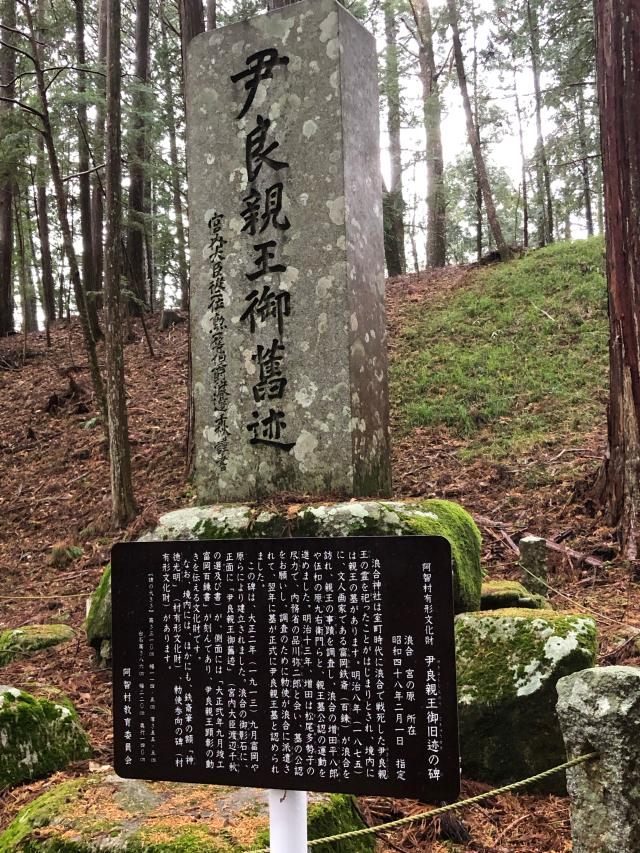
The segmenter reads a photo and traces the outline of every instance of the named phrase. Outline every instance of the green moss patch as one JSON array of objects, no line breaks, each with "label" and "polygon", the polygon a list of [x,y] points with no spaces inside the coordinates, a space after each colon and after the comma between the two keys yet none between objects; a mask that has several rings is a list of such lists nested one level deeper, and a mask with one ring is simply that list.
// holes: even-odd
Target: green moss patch
[{"label": "green moss patch", "polygon": [[[58,785],[23,809],[0,837],[0,853],[96,853],[106,849],[120,853],[236,853],[268,844],[268,810],[266,792],[254,789],[125,780],[110,774],[98,774]],[[309,838],[316,838],[363,827],[350,797],[311,793],[309,805]],[[317,849],[323,853],[356,853],[373,850],[373,841],[367,839]]]},{"label": "green moss patch", "polygon": [[70,702],[66,699],[36,698],[30,694],[11,687],[0,687],[0,790],[63,769],[72,761],[88,757],[91,753],[89,741]]},{"label": "green moss patch", "polygon": [[0,634],[0,667],[12,661],[27,657],[41,649],[49,647],[68,641],[74,637],[74,632],[69,626],[61,624],[52,624],[48,625],[31,625],[5,631]]},{"label": "green moss patch", "polygon": [[482,584],[481,593],[481,610],[494,610],[504,608],[549,609],[552,607],[543,596],[530,592],[520,582],[509,580],[487,580]]},{"label": "green moss patch", "polygon": [[[456,650],[460,738],[463,772],[469,777],[494,784],[501,784],[539,773],[565,760],[564,745],[555,712],[555,685],[560,677],[594,665],[596,655],[596,627],[592,619],[580,615],[522,608],[507,609],[462,614],[456,618]],[[563,791],[563,777],[552,777],[543,787],[547,790]]]}]

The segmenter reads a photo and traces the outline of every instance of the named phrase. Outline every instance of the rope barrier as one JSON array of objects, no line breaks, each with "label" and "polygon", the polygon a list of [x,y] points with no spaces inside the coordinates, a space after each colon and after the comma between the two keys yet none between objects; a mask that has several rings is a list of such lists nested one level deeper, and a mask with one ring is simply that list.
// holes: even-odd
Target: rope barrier
[{"label": "rope barrier", "polygon": [[[559,772],[597,758],[597,753],[593,752],[572,759],[562,764],[514,783],[485,792],[470,798],[372,827],[354,830],[307,841],[308,847],[312,847],[348,839],[387,832],[408,824],[439,816],[522,788],[528,785],[545,779]],[[244,851],[244,853],[270,853],[270,847]]]}]

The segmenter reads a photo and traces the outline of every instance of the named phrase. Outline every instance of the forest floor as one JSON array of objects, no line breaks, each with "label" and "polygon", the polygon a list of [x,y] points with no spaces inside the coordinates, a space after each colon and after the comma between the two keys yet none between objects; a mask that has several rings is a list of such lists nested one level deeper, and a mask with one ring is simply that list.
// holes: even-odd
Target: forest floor
[{"label": "forest floor", "polygon": [[[97,666],[82,629],[87,598],[96,587],[114,541],[135,537],[161,514],[194,501],[185,473],[186,323],[159,333],[157,316],[147,320],[154,355],[150,352],[138,320],[133,321],[125,350],[135,492],[140,512],[135,522],[124,532],[109,530],[109,478],[105,444],[91,393],[78,325],[56,324],[49,349],[42,334],[0,340],[0,630],[42,622],[64,622],[76,629],[76,640],[3,667],[1,681],[37,693],[39,686],[57,686],[73,700],[96,748],[92,761],[0,795],[0,830],[25,803],[57,782],[111,761],[110,672]],[[461,502],[475,517],[483,535],[483,566],[490,577],[519,577],[514,543],[526,532],[542,535],[561,546],[603,562],[595,567],[564,550],[552,553],[550,598],[555,607],[593,614],[600,631],[600,663],[640,663],[629,656],[632,645],[622,646],[625,626],[640,628],[640,578],[635,567],[621,563],[612,532],[604,523],[590,492],[604,451],[606,424],[604,387],[593,387],[567,402],[568,424],[546,419],[544,399],[524,405],[535,414],[538,441],[522,444],[528,426],[512,424],[518,416],[517,388],[497,418],[485,413],[470,425],[414,407],[413,397],[421,392],[405,369],[410,354],[424,352],[437,337],[455,338],[455,321],[448,314],[479,287],[486,288],[501,275],[470,267],[457,267],[438,272],[403,276],[388,282],[388,312],[390,335],[394,488],[396,496],[443,497]],[[461,813],[460,820],[410,825],[381,844],[386,851],[402,850],[558,853],[571,850],[568,800],[552,796],[507,795]],[[362,811],[376,823],[426,808],[422,803],[363,797]],[[530,301],[556,324],[559,318],[534,295]],[[606,314],[594,320],[588,305],[580,322],[606,323]],[[465,780],[463,796],[488,788]],[[496,443],[496,434],[513,428],[509,440]],[[424,322],[440,315],[440,326],[424,328]],[[455,844],[465,826],[471,839]],[[594,369],[592,383],[602,386],[601,375]],[[577,292],[576,305],[585,305],[584,294]],[[575,419],[578,407],[585,406],[584,417]],[[433,367],[426,364],[426,376],[435,376]],[[469,365],[469,375],[483,373]],[[478,336],[487,330],[481,319]]]}]

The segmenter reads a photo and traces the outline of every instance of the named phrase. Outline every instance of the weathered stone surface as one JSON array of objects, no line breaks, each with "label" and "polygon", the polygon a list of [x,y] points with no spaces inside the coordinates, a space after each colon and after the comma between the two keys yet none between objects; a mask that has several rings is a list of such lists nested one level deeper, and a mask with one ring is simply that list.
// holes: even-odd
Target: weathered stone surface
[{"label": "weathered stone surface", "polygon": [[[187,84],[187,145],[189,176],[192,340],[195,414],[196,484],[200,500],[254,500],[273,493],[352,495],[387,495],[390,487],[381,189],[375,40],[336,0],[304,0],[289,7],[198,36],[189,44]],[[265,391],[261,364],[275,345],[279,359],[274,376],[280,385]],[[267,197],[282,210],[265,214]],[[252,100],[252,76],[261,75]],[[269,161],[259,158],[269,148]]]},{"label": "weathered stone surface", "polygon": [[38,698],[12,687],[0,686],[0,790],[65,768],[70,761],[81,759],[89,756],[91,751],[88,739],[70,702],[60,694],[54,699]]},{"label": "weathered stone surface", "polygon": [[522,570],[522,584],[532,592],[544,596],[548,595],[547,578],[547,550],[545,540],[539,536],[529,535],[521,538],[519,542],[520,554],[520,563]]},{"label": "weathered stone surface", "polygon": [[105,570],[99,584],[90,601],[86,623],[87,638],[90,644],[96,651],[99,660],[106,664],[110,659],[110,641],[112,634],[112,610],[111,587],[111,568],[109,563]]},{"label": "weathered stone surface", "polygon": [[571,800],[571,818],[574,853],[638,853],[640,847],[640,668],[626,666],[614,666],[585,670],[563,678],[557,683],[558,700],[557,709],[569,758],[596,751],[600,757],[594,761],[579,765],[567,771],[567,785]]},{"label": "weathered stone surface", "polygon": [[62,624],[48,624],[43,625],[29,625],[14,629],[6,630],[0,634],[0,667],[12,661],[24,658],[41,649],[49,647],[68,641],[74,637],[74,632],[69,626]]},{"label": "weathered stone surface", "polygon": [[[0,837],[0,853],[98,853],[107,849],[116,853],[235,853],[268,845],[268,811],[266,791],[253,789],[124,780],[111,773],[102,773],[58,785],[23,809]],[[350,797],[320,794],[309,794],[309,839],[364,827]],[[315,848],[322,853],[362,853],[374,849],[374,841],[368,837]]]},{"label": "weathered stone surface", "polygon": [[[456,648],[460,739],[463,773],[471,778],[496,784],[511,782],[545,770],[564,761],[565,753],[559,725],[555,713],[555,686],[559,678],[593,665],[596,653],[596,628],[593,620],[583,616],[557,612],[522,609],[506,609],[462,614],[456,617]],[[563,791],[565,778],[556,775],[543,784],[543,790]]]},{"label": "weathered stone surface", "polygon": [[481,610],[492,610],[506,608],[547,609],[551,608],[545,597],[529,592],[519,581],[505,580],[487,580],[482,583],[481,594]]},{"label": "weathered stone surface", "polygon": [[[290,513],[286,510],[266,511],[246,506],[227,506],[191,507],[161,515],[157,527],[140,537],[146,541],[317,536],[402,535],[442,535],[450,541],[454,567],[454,607],[456,612],[477,610],[480,606],[482,575],[480,562],[481,536],[471,516],[460,506],[452,502],[436,499],[417,501],[359,501],[303,507]],[[89,643],[95,648],[100,662],[108,664],[111,654],[111,567],[107,567],[91,601],[86,626]]]}]

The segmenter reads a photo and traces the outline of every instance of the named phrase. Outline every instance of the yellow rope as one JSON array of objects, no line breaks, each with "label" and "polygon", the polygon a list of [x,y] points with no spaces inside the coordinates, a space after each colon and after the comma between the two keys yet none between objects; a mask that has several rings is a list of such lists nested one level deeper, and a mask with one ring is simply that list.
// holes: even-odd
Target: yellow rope
[{"label": "yellow rope", "polygon": [[[593,752],[573,759],[523,780],[498,788],[488,791],[467,799],[376,826],[341,833],[331,836],[311,840],[307,842],[308,847],[312,847],[357,837],[387,832],[407,824],[431,818],[475,804],[491,798],[517,790],[535,782],[540,781],[561,771],[593,759],[597,757],[597,753]],[[270,853],[270,847],[245,851],[245,853]]]}]

